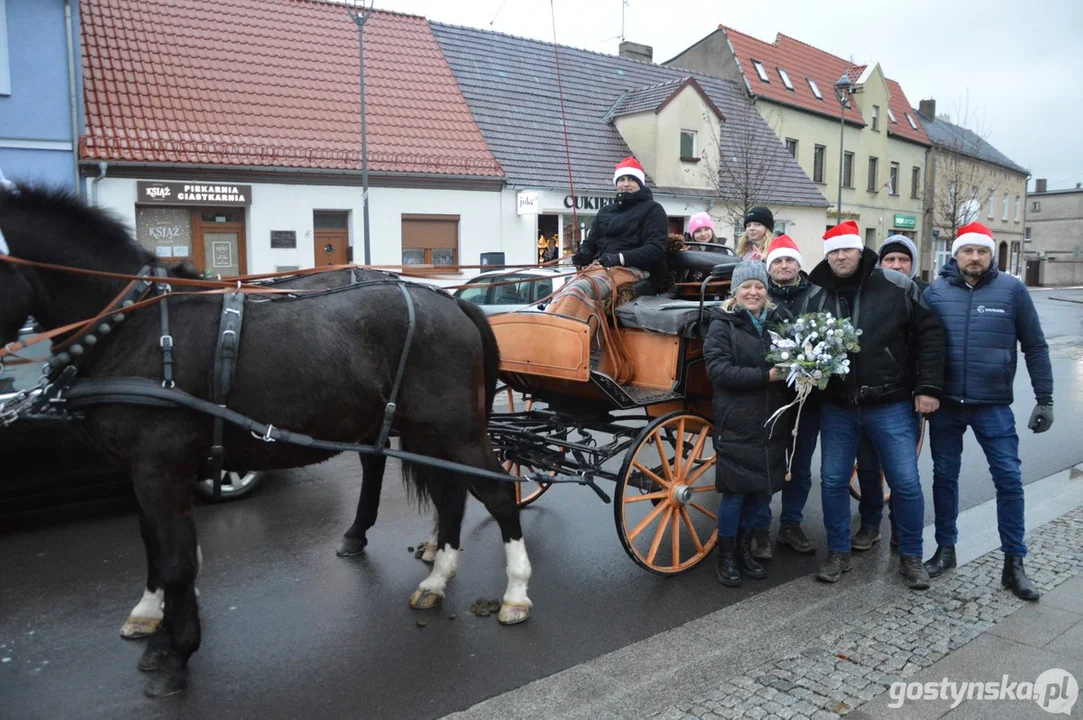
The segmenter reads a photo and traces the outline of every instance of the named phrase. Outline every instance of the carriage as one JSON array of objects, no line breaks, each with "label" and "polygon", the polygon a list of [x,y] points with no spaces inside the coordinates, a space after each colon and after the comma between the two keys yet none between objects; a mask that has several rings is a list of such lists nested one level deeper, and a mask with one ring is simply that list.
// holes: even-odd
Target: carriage
[{"label": "carriage", "polygon": [[[704,367],[705,312],[724,292],[738,259],[721,247],[702,246],[669,253],[666,265],[679,276],[697,272],[707,278],[701,283],[680,283],[664,295],[654,294],[648,283],[636,284],[634,298],[615,308],[600,348],[593,344],[590,325],[578,319],[530,309],[489,317],[501,351],[501,379],[510,395],[520,393],[527,405],[519,411],[511,399],[508,412],[494,413],[489,422],[490,441],[507,469],[522,479],[516,492],[520,506],[530,505],[557,482],[577,482],[591,487],[605,502],[612,502],[617,533],[629,557],[641,567],[663,576],[689,571],[707,556],[715,544],[717,524],[711,413],[711,385]],[[599,480],[614,482],[612,498],[599,484]]]}]

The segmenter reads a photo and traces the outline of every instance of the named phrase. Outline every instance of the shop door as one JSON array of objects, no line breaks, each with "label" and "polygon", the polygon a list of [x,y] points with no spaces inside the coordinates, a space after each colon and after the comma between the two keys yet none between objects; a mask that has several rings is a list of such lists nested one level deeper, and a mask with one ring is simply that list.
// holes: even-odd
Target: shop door
[{"label": "shop door", "polygon": [[204,257],[204,267],[210,274],[223,277],[236,276],[241,274],[239,254],[240,237],[238,232],[215,232],[205,231],[203,235]]},{"label": "shop door", "polygon": [[316,229],[314,233],[314,266],[343,265],[349,263],[349,248],[348,231],[342,230]]},{"label": "shop door", "polygon": [[209,277],[219,276],[224,277],[243,275],[247,273],[244,209],[235,208],[193,210],[193,233],[194,237],[193,258],[199,270]]}]

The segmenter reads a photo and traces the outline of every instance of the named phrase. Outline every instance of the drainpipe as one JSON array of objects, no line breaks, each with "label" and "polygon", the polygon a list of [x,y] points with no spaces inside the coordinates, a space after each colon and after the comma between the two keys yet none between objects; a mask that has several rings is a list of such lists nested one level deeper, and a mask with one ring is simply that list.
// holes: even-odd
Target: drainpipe
[{"label": "drainpipe", "polygon": [[76,83],[76,69],[73,30],[72,26],[73,18],[71,0],[65,0],[64,10],[67,50],[70,118],[71,127],[73,171],[74,175],[75,193],[82,198],[84,194],[80,186],[79,153],[78,113]]},{"label": "drainpipe", "polygon": [[99,175],[93,179],[92,184],[91,200],[93,205],[98,205],[98,191],[97,187],[99,182],[106,177],[108,167],[108,163],[104,161],[100,161],[98,164],[99,171]]}]

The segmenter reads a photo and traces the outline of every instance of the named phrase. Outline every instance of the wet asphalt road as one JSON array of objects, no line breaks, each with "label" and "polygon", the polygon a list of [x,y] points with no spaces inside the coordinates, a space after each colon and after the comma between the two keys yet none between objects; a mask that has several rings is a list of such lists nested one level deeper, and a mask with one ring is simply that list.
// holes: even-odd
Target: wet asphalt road
[{"label": "wet asphalt road", "polygon": [[[510,629],[467,612],[477,597],[500,598],[505,581],[499,530],[476,501],[470,501],[463,536],[465,552],[443,608],[424,613],[409,610],[406,599],[428,570],[406,549],[427,538],[429,522],[405,497],[391,462],[380,517],[364,556],[344,560],[333,555],[340,535],[352,518],[361,471],[355,457],[341,456],[320,466],[273,475],[253,496],[232,504],[199,507],[197,520],[206,561],[199,581],[204,647],[194,656],[189,691],[157,702],[143,698],[136,662],[144,644],[120,640],[117,631],[142,590],[144,563],[135,515],[127,508],[0,533],[0,716],[13,718],[276,717],[429,718],[445,714],[672,627],[786,581],[809,582],[815,559],[777,551],[768,580],[736,590],[721,589],[708,563],[677,578],[663,579],[639,569],[623,552],[614,527],[612,508],[583,487],[556,487],[522,515],[535,575],[529,592],[536,605],[530,622]],[[1083,298],[1083,291],[1046,291],[1035,295],[1053,351],[1057,419],[1052,431],[1036,437],[1024,428],[1034,403],[1025,369],[1017,376],[1015,408],[1022,441],[1024,482],[1036,480],[1083,460],[1078,412],[1083,406],[1083,303],[1059,302],[1051,297]],[[968,435],[960,500],[964,510],[995,496],[980,450]],[[818,494],[814,487],[804,524],[814,540],[823,545]],[[886,563],[887,548],[882,544],[859,562]],[[921,458],[923,486],[931,485],[931,462],[927,448]],[[928,521],[932,516],[931,499],[926,491]]]}]

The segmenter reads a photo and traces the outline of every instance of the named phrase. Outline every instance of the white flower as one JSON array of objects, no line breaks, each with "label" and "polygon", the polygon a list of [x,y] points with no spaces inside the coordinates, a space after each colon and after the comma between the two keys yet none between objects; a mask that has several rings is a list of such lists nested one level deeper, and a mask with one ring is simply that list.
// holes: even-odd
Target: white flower
[{"label": "white flower", "polygon": [[797,359],[797,361],[803,361],[806,359],[804,355],[802,354],[798,354]]},{"label": "white flower", "polygon": [[783,351],[780,356],[782,360],[788,360],[790,354],[787,352]]}]

